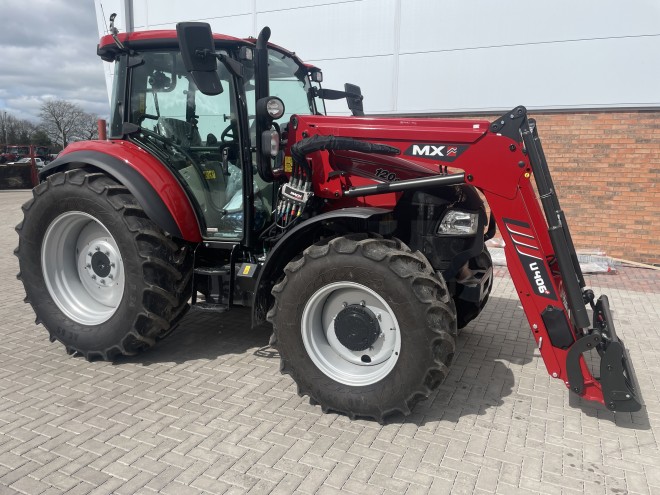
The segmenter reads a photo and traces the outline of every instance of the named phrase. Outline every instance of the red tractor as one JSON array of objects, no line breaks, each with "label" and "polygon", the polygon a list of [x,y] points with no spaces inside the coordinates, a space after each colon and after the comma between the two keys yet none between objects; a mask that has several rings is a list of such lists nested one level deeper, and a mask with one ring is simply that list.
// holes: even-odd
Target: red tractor
[{"label": "red tractor", "polygon": [[23,158],[28,157],[32,155],[32,151],[30,145],[10,145],[4,147],[5,149],[0,156],[0,163],[12,163],[17,161]]},{"label": "red tractor", "polygon": [[[322,72],[285,49],[268,43],[270,32],[266,27],[256,40],[213,35],[207,23],[179,23],[176,30],[113,34],[102,38],[97,51],[103,60],[116,63],[109,140],[72,143],[41,174],[33,198],[23,206],[25,220],[18,226],[20,275],[39,323],[71,353],[106,360],[143,351],[171,333],[188,309],[224,312],[235,306],[251,306],[254,324],[270,320],[283,371],[295,379],[300,391],[325,410],[381,420],[395,412],[406,414],[442,382],[451,364],[458,332],[483,310],[492,287],[492,263],[484,243],[498,228],[506,241],[507,264],[548,372],[575,393],[617,411],[637,411],[642,403],[627,352],[616,334],[606,295],[597,299],[585,286],[565,218],[559,205],[535,125],[520,106],[495,121],[365,117],[359,88],[347,84],[343,92],[321,88]],[[325,116],[324,100],[346,98],[353,117]],[[594,378],[583,354],[595,349],[601,362]],[[479,191],[493,212],[488,219]],[[540,202],[531,184],[535,178]],[[592,324],[586,306],[593,308]]]},{"label": "red tractor", "polygon": [[25,158],[41,158],[46,163],[50,162],[51,160],[49,153],[49,148],[44,146],[24,145],[12,145],[8,146],[4,146],[0,147],[0,163],[15,162]]}]

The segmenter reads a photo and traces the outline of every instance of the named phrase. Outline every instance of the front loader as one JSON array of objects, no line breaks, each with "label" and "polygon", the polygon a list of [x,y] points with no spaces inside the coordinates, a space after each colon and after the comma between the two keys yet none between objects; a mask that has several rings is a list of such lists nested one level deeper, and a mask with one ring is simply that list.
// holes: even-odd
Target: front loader
[{"label": "front loader", "polygon": [[[324,409],[382,421],[392,413],[406,413],[441,384],[451,364],[458,332],[484,309],[492,287],[492,262],[484,243],[499,229],[506,242],[507,265],[548,372],[584,399],[599,402],[612,411],[637,411],[643,405],[628,353],[617,335],[607,299],[587,289],[535,125],[522,106],[491,122],[480,120],[364,117],[360,88],[347,84],[342,92],[321,87],[322,71],[270,42],[268,27],[255,40],[213,35],[207,23],[179,23],[176,30],[119,34],[115,29],[99,43],[98,55],[116,65],[109,140],[73,143],[40,173],[40,182],[23,208],[26,217],[18,227],[20,276],[39,323],[71,353],[106,360],[143,351],[171,333],[189,309],[222,313],[238,306],[252,306],[253,324],[270,320],[283,371],[293,377],[300,391]],[[346,98],[352,117],[325,116],[325,100]],[[600,365],[595,378],[583,354],[596,350]],[[488,219],[480,192],[492,211]]]}]

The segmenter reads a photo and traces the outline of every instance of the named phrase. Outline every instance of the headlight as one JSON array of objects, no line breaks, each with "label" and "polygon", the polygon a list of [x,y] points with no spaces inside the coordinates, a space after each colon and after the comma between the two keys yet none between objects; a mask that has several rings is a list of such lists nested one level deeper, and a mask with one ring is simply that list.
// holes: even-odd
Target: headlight
[{"label": "headlight", "polygon": [[283,116],[285,110],[283,101],[276,97],[271,97],[266,103],[266,110],[268,114],[273,120],[277,120]]},{"label": "headlight", "polygon": [[449,210],[440,223],[437,233],[443,235],[472,235],[476,234],[478,226],[478,213],[472,213],[456,210]]}]

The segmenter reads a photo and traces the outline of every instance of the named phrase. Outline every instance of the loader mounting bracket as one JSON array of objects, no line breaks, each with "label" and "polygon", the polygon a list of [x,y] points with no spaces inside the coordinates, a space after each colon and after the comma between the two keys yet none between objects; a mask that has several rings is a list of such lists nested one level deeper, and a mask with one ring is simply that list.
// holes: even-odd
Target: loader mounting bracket
[{"label": "loader mounting bracket", "polygon": [[490,124],[490,131],[494,133],[503,135],[519,143],[522,143],[521,130],[522,122],[527,118],[527,109],[523,106],[518,106],[500,117]]}]

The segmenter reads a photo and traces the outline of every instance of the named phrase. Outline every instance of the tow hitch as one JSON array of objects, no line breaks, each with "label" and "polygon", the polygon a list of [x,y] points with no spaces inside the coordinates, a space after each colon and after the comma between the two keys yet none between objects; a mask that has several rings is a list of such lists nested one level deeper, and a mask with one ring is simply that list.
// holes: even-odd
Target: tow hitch
[{"label": "tow hitch", "polygon": [[582,368],[582,353],[596,349],[600,357],[600,382],[605,406],[612,411],[634,412],[640,410],[643,404],[640,390],[628,352],[616,333],[607,295],[601,295],[593,308],[593,327],[588,334],[581,337],[568,349],[566,367],[569,389],[579,395],[583,395],[585,384]]}]

